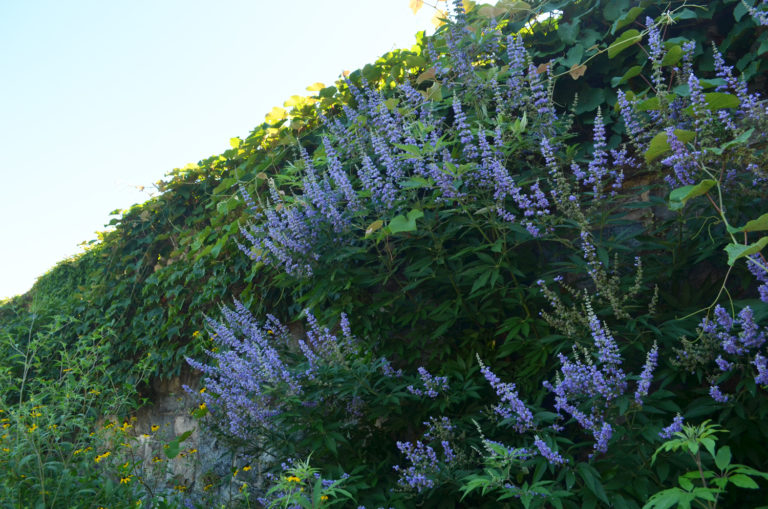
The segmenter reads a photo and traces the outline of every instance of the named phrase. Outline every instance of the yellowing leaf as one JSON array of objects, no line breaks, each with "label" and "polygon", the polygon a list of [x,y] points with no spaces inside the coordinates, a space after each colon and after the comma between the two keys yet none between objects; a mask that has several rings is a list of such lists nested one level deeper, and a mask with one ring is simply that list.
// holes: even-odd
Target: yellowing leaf
[{"label": "yellowing leaf", "polygon": [[266,122],[270,124],[274,124],[286,118],[287,114],[286,110],[282,108],[278,107],[273,107],[270,113],[265,116]]},{"label": "yellowing leaf", "polygon": [[365,237],[367,237],[376,231],[380,229],[383,225],[383,221],[381,220],[376,220],[368,226],[365,232]]},{"label": "yellowing leaf", "polygon": [[447,19],[447,15],[446,11],[442,10],[436,10],[436,11],[431,20],[432,24],[437,28],[445,24],[445,19]]},{"label": "yellowing leaf", "polygon": [[306,90],[311,91],[317,91],[321,90],[326,87],[325,86],[322,82],[317,82],[307,87]]},{"label": "yellowing leaf", "polygon": [[543,63],[538,65],[536,69],[537,74],[541,74],[546,73],[548,69],[550,64],[548,61],[547,63]]},{"label": "yellowing leaf", "polygon": [[499,17],[503,15],[508,13],[507,9],[500,7],[496,7],[488,5],[483,5],[478,12],[480,16],[490,19]]},{"label": "yellowing leaf", "polygon": [[423,0],[410,0],[410,2],[409,6],[415,16],[418,12],[423,6]]},{"label": "yellowing leaf", "polygon": [[242,142],[243,141],[238,138],[235,137],[230,139],[230,144],[232,148],[237,149],[241,144]]},{"label": "yellowing leaf", "polygon": [[585,74],[587,67],[585,64],[575,64],[569,69],[569,74],[572,78],[572,79],[576,80]]}]

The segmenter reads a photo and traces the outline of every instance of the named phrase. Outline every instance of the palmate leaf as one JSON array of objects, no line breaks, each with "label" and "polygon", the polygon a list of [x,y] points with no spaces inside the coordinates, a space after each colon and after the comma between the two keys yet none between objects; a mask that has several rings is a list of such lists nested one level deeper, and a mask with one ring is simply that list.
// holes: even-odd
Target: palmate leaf
[{"label": "palmate leaf", "polygon": [[755,254],[761,251],[768,243],[768,235],[751,244],[746,245],[733,243],[727,245],[724,249],[728,255],[728,265],[731,266],[740,258]]},{"label": "palmate leaf", "polygon": [[670,193],[669,204],[670,210],[678,210],[684,207],[687,201],[693,198],[706,194],[712,187],[716,185],[716,181],[709,179],[705,179],[695,185],[688,185],[674,190]]}]

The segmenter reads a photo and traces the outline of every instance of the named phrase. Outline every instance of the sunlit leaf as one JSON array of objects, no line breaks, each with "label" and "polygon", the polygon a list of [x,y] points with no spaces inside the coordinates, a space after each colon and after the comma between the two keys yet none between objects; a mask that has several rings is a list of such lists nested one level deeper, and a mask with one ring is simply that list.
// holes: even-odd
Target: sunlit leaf
[{"label": "sunlit leaf", "polygon": [[230,138],[230,144],[232,148],[237,149],[241,145],[242,141],[242,140],[236,137],[232,138]]},{"label": "sunlit leaf", "polygon": [[311,91],[317,91],[321,90],[326,87],[325,86],[322,82],[317,82],[307,87],[306,90]]},{"label": "sunlit leaf", "polygon": [[365,237],[367,237],[378,230],[382,227],[384,223],[383,220],[376,220],[367,227],[365,233]]},{"label": "sunlit leaf", "polygon": [[265,119],[268,124],[274,124],[286,118],[287,114],[286,109],[279,107],[273,107],[270,113],[265,116]]},{"label": "sunlit leaf", "polygon": [[418,12],[423,6],[423,0],[410,0],[410,2],[409,6],[415,16]]},{"label": "sunlit leaf", "polygon": [[755,232],[753,231],[764,231],[768,230],[768,213],[762,215],[758,218],[753,220],[748,221],[744,226],[737,228],[730,226],[727,228],[730,233]]},{"label": "sunlit leaf", "polygon": [[432,23],[437,29],[445,23],[448,16],[445,10],[437,10],[436,11],[431,20]]}]

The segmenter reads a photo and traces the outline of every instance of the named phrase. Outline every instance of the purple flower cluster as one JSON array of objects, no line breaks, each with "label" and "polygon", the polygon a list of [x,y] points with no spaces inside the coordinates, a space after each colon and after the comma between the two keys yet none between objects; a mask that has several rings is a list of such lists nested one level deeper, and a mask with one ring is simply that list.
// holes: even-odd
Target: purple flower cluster
[{"label": "purple flower cluster", "polygon": [[[768,339],[768,331],[759,327],[755,320],[752,309],[748,306],[744,307],[734,319],[725,308],[719,305],[715,307],[713,320],[705,316],[700,325],[702,332],[717,340],[725,354],[730,356],[733,360],[724,359],[722,353],[715,361],[720,371],[727,373],[734,369],[741,358],[752,356],[751,364],[756,368],[755,382],[759,385],[764,385],[768,380],[768,375],[766,371],[766,358],[760,350]],[[729,401],[729,395],[723,393],[718,385],[713,383],[710,387],[709,395],[716,401],[723,403]]]},{"label": "purple flower cluster", "polygon": [[552,450],[547,443],[542,440],[537,434],[534,438],[534,443],[540,455],[546,459],[550,464],[555,465],[561,465],[568,462],[557,452]]},{"label": "purple flower cluster", "polygon": [[681,414],[677,414],[672,423],[668,426],[662,429],[662,430],[659,434],[660,437],[664,439],[670,439],[676,433],[682,431],[683,427],[683,418]]},{"label": "purple flower cluster", "polygon": [[398,482],[403,488],[419,491],[435,487],[435,478],[444,466],[451,463],[455,459],[455,455],[449,444],[444,441],[441,445],[443,449],[443,461],[439,461],[435,450],[430,446],[418,441],[414,443],[397,441],[396,446],[411,465],[405,468],[395,464],[394,470],[400,474]]},{"label": "purple flower cluster", "polygon": [[759,254],[748,257],[747,265],[750,271],[759,282],[758,290],[760,298],[762,302],[768,303],[768,261],[766,261],[765,257]]},{"label": "purple flower cluster", "polygon": [[[266,426],[272,418],[283,412],[286,398],[303,394],[302,384],[313,377],[318,363],[337,364],[344,361],[353,351],[354,342],[346,316],[342,314],[341,321],[342,337],[338,338],[327,329],[319,326],[315,318],[307,311],[308,330],[304,339],[298,341],[309,369],[302,369],[288,364],[284,358],[291,340],[290,330],[270,314],[262,324],[238,301],[234,301],[234,308],[222,307],[223,322],[207,319],[212,338],[224,348],[222,352],[207,351],[214,362],[207,364],[188,358],[189,365],[205,374],[203,384],[206,389],[203,393],[194,392],[207,406],[213,417],[233,436],[244,439],[249,438],[255,428]],[[350,409],[357,410],[360,403],[352,399]],[[310,407],[314,402],[304,401]]]},{"label": "purple flower cluster", "polygon": [[495,412],[505,419],[515,419],[514,429],[520,433],[535,427],[534,418],[532,413],[520,399],[517,392],[515,384],[511,383],[504,383],[485,365],[478,359],[481,367],[481,371],[485,378],[491,385],[502,402],[494,407]]},{"label": "purple flower cluster", "polygon": [[652,381],[653,373],[658,363],[658,346],[654,341],[654,344],[647,354],[647,358],[640,376],[637,389],[635,393],[634,398],[636,403],[642,405],[643,398],[647,396]]},{"label": "purple flower cluster", "polygon": [[406,389],[412,394],[419,396],[424,396],[435,399],[442,392],[447,391],[449,388],[447,377],[443,376],[436,376],[432,375],[423,367],[419,367],[417,370],[422,382],[423,388],[416,388],[412,385],[407,386]]}]

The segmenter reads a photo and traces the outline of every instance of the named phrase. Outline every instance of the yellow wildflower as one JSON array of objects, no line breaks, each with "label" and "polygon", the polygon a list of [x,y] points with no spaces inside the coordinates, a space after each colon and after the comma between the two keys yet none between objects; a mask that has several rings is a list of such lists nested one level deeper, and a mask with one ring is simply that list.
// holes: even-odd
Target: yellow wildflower
[{"label": "yellow wildflower", "polygon": [[187,487],[182,485],[178,485],[173,488],[177,491],[182,492],[183,492],[187,490]]},{"label": "yellow wildflower", "polygon": [[233,474],[233,477],[236,477],[238,475],[239,471],[239,469],[236,469]]},{"label": "yellow wildflower", "polygon": [[158,430],[159,429],[159,425],[152,425],[151,427],[151,431],[154,432]]},{"label": "yellow wildflower", "polygon": [[38,428],[37,424],[33,424],[32,426],[28,428],[28,432],[33,432]]},{"label": "yellow wildflower", "polygon": [[206,403],[204,402],[202,403],[197,407],[201,410],[205,410],[206,408]]},{"label": "yellow wildflower", "polygon": [[203,491],[207,491],[211,489],[213,486],[213,484],[209,483],[210,484],[206,484],[203,488]]},{"label": "yellow wildflower", "polygon": [[93,389],[89,391],[89,395],[90,394],[98,395],[101,394],[100,391],[96,390],[97,389]]},{"label": "yellow wildflower", "polygon": [[163,461],[162,459],[157,456],[154,456],[152,460],[154,463],[158,463]]},{"label": "yellow wildflower", "polygon": [[297,483],[301,482],[300,478],[299,478],[295,476],[289,476],[286,480],[289,482],[297,482]]},{"label": "yellow wildflower", "polygon": [[31,413],[31,417],[35,418],[38,417],[42,416],[42,413],[36,411]]},{"label": "yellow wildflower", "polygon": [[106,451],[106,452],[102,454],[97,456],[94,459],[95,462],[98,463],[105,459],[111,455],[111,453],[110,451]]},{"label": "yellow wildflower", "polygon": [[248,483],[243,482],[239,489],[240,492],[242,492],[248,487]]},{"label": "yellow wildflower", "polygon": [[126,431],[132,427],[131,423],[130,425],[126,420],[121,427],[121,431],[125,432]]},{"label": "yellow wildflower", "polygon": [[189,454],[194,454],[198,452],[199,451],[195,448],[194,448],[190,450],[189,449]]},{"label": "yellow wildflower", "polygon": [[321,497],[321,501],[325,501],[329,499],[330,498],[326,495],[322,495]]},{"label": "yellow wildflower", "polygon": [[249,465],[247,465],[243,467],[242,470],[247,472],[247,471],[251,470],[252,467]]},{"label": "yellow wildflower", "polygon": [[200,389],[199,392],[201,394],[205,393],[207,389],[208,388],[204,387]]},{"label": "yellow wildflower", "polygon": [[9,448],[3,448],[2,450],[7,453],[11,451],[10,450]]},{"label": "yellow wildflower", "polygon": [[130,483],[132,476],[127,476],[129,477],[121,477],[120,482],[120,484],[126,484]]}]

